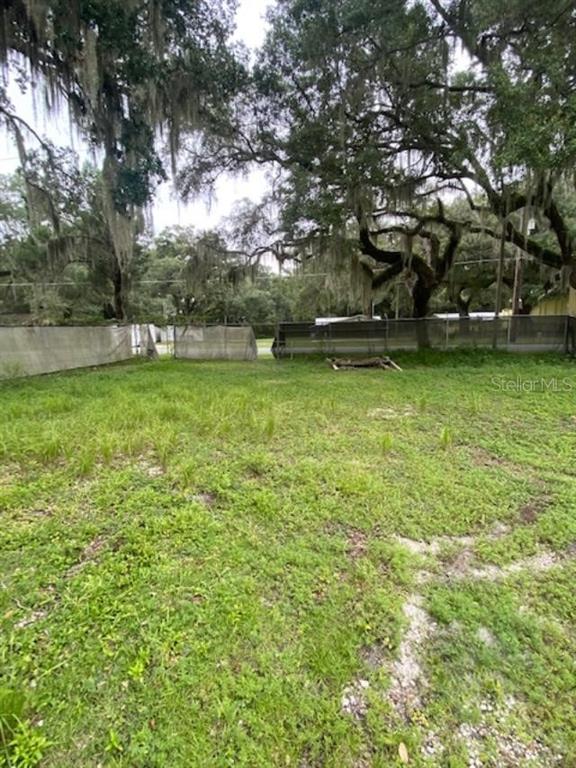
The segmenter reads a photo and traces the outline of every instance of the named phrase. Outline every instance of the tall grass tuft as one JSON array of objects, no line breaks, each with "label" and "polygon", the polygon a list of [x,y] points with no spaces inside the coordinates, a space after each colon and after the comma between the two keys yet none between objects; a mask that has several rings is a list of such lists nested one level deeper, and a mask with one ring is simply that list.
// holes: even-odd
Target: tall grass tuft
[{"label": "tall grass tuft", "polygon": [[273,411],[271,411],[265,420],[264,427],[264,434],[269,440],[274,436],[276,428],[276,420],[275,415]]},{"label": "tall grass tuft", "polygon": [[394,438],[391,432],[386,432],[381,436],[380,445],[381,449],[384,454],[388,453],[393,450],[394,442]]},{"label": "tall grass tuft", "polygon": [[452,429],[448,426],[444,426],[441,431],[439,439],[440,447],[445,450],[453,446],[454,442],[454,437]]}]

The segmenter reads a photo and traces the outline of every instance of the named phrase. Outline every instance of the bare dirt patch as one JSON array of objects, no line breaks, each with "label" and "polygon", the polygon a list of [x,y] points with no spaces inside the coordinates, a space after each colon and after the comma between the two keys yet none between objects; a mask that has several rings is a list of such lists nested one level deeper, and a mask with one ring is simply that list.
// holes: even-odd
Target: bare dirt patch
[{"label": "bare dirt patch", "polygon": [[395,540],[414,554],[425,555],[438,555],[444,548],[452,546],[471,547],[475,544],[476,538],[472,536],[443,536],[436,537],[427,541],[416,540],[402,537],[395,537]]},{"label": "bare dirt patch", "polygon": [[520,478],[534,477],[534,473],[530,468],[514,462],[515,461],[496,455],[485,449],[476,445],[470,452],[472,463],[478,467],[491,468],[499,468],[505,470],[515,477]]},{"label": "bare dirt patch", "polygon": [[23,629],[31,626],[41,620],[45,619],[48,614],[48,610],[35,610],[27,616],[16,623],[15,626],[16,629]]},{"label": "bare dirt patch", "polygon": [[151,478],[155,478],[163,476],[165,473],[163,467],[149,458],[142,458],[136,465],[138,469]]},{"label": "bare dirt patch", "polygon": [[492,467],[505,467],[509,464],[505,459],[494,454],[483,448],[477,446],[472,449],[471,455],[474,463],[479,466]]},{"label": "bare dirt patch", "polygon": [[493,564],[485,565],[475,565],[473,552],[469,550],[464,550],[456,555],[452,561],[448,560],[443,563],[439,580],[456,581],[468,579],[482,581],[497,581],[513,575],[525,572],[530,574],[534,574],[546,572],[557,566],[574,559],[575,555],[570,546],[564,553],[545,551],[503,566]]},{"label": "bare dirt patch", "polygon": [[436,758],[443,754],[445,750],[444,746],[437,733],[433,731],[430,731],[426,733],[421,749],[422,756],[428,759]]},{"label": "bare dirt patch", "polygon": [[565,560],[570,559],[570,555],[565,555],[561,556],[556,553],[550,552],[542,552],[537,555],[520,560],[504,566],[490,565],[479,567],[473,567],[457,573],[450,574],[451,577],[458,579],[471,578],[475,580],[481,580],[496,581],[505,577],[523,572],[534,573],[540,573],[545,572],[560,564]]},{"label": "bare dirt patch", "polygon": [[395,537],[395,541],[410,551],[411,553],[419,555],[434,554],[439,551],[434,542],[423,541],[415,540],[403,537]]},{"label": "bare dirt patch", "polygon": [[346,538],[346,554],[351,560],[356,560],[366,555],[368,548],[370,535],[378,536],[378,531],[369,534],[357,528],[342,523],[331,521],[326,524],[323,528],[323,532],[329,536],[337,536]]},{"label": "bare dirt patch", "polygon": [[391,407],[377,408],[370,410],[367,414],[370,419],[375,420],[391,420],[401,418],[408,418],[416,415],[415,409],[411,406],[403,406],[405,407],[396,409]]},{"label": "bare dirt patch", "polygon": [[[420,541],[396,537],[396,541],[417,555],[438,556],[447,544],[457,548],[441,564],[440,574],[436,574],[422,569],[417,573],[416,582],[472,579],[495,581],[519,573],[541,573],[576,557],[576,543],[563,553],[543,552],[504,566],[491,565],[479,566],[474,564],[474,548],[478,537],[470,536],[456,537],[438,537],[429,541]],[[422,664],[425,647],[437,630],[437,626],[423,607],[423,597],[415,592],[407,600],[403,608],[408,626],[400,645],[397,658],[390,667],[391,681],[388,696],[396,711],[404,720],[408,720],[412,712],[420,707],[427,684]],[[510,736],[501,736],[498,749],[503,761],[497,765],[515,766],[519,763],[512,761],[522,754],[522,759],[539,758],[538,744],[528,747]],[[497,736],[496,731],[490,733],[485,725],[473,725],[463,724],[462,738],[468,739],[470,757],[469,768],[483,765],[477,761],[480,751],[474,751],[477,740]],[[494,646],[497,641],[488,627],[480,627],[477,634],[478,639],[487,646]],[[423,748],[423,755],[429,757],[439,754],[439,746],[433,733]],[[508,532],[506,525],[492,528],[489,537],[498,538]]]},{"label": "bare dirt patch", "polygon": [[488,647],[494,647],[496,644],[496,640],[492,632],[487,628],[482,626],[477,629],[476,635],[478,640]]},{"label": "bare dirt patch", "polygon": [[375,671],[382,667],[387,657],[386,649],[380,645],[374,645],[363,648],[360,654],[362,660],[368,669]]},{"label": "bare dirt patch", "polygon": [[0,467],[0,486],[10,485],[18,481],[21,477],[22,473],[19,465],[12,462],[4,462]]},{"label": "bare dirt patch", "polygon": [[550,498],[547,496],[542,496],[537,498],[520,508],[518,514],[519,522],[524,525],[530,525],[536,522],[538,518],[550,503]]},{"label": "bare dirt patch", "polygon": [[500,768],[516,768],[521,765],[529,765],[535,768],[546,768],[560,764],[562,757],[554,754],[538,740],[521,740],[513,727],[507,727],[506,721],[518,705],[512,697],[508,697],[503,705],[496,707],[489,702],[481,702],[480,709],[482,714],[479,724],[462,723],[458,728],[457,736],[465,744],[468,754],[468,768],[481,768],[487,764],[482,758],[483,747],[490,741],[496,750],[495,764]]},{"label": "bare dirt patch", "polygon": [[422,694],[427,685],[421,664],[422,650],[424,645],[430,638],[437,627],[422,606],[423,600],[420,595],[412,594],[403,606],[404,614],[408,621],[408,627],[401,642],[397,659],[391,667],[391,684],[389,690],[389,697],[396,710],[402,717],[407,718],[413,710],[420,706]]},{"label": "bare dirt patch", "polygon": [[344,714],[351,716],[359,720],[363,718],[367,712],[368,706],[366,697],[366,693],[370,686],[368,680],[360,679],[355,681],[344,689],[341,698],[341,709]]},{"label": "bare dirt patch", "polygon": [[[475,546],[479,537],[469,536],[459,537],[437,537],[429,541],[420,541],[398,537],[395,540],[414,554],[439,557],[446,548],[452,549],[438,560],[440,568],[437,575],[428,570],[419,570],[416,575],[416,582],[421,584],[436,580],[457,581],[466,579],[495,581],[522,572],[536,573],[545,572],[567,560],[572,560],[576,555],[576,543],[561,554],[555,552],[545,551],[503,566],[495,565],[480,565],[476,563]],[[485,538],[495,541],[510,532],[510,527],[498,523]]]},{"label": "bare dirt patch", "polygon": [[474,553],[472,548],[465,548],[459,551],[454,552],[442,562],[442,571],[440,577],[448,580],[464,578],[471,568],[474,560]]},{"label": "bare dirt patch", "polygon": [[188,497],[190,501],[193,501],[204,505],[208,507],[212,506],[216,503],[217,499],[216,494],[209,492],[199,492],[201,493],[194,494]]},{"label": "bare dirt patch", "polygon": [[347,544],[346,548],[347,554],[352,560],[356,560],[364,556],[367,552],[368,538],[364,532],[356,529],[350,529],[347,534]]},{"label": "bare dirt patch", "polygon": [[18,514],[18,519],[29,522],[47,519],[53,516],[55,509],[49,506],[40,507],[26,510]]},{"label": "bare dirt patch", "polygon": [[65,574],[67,578],[71,578],[78,574],[87,564],[94,561],[100,552],[106,545],[106,540],[104,536],[98,535],[85,547],[77,563],[70,567]]}]

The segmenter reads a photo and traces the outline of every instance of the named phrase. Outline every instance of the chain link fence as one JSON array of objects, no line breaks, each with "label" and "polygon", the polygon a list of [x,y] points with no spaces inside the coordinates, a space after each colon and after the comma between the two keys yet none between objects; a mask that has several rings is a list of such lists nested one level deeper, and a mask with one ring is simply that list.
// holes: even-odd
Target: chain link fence
[{"label": "chain link fence", "polygon": [[372,356],[386,354],[395,350],[415,350],[428,347],[443,350],[469,348],[489,348],[521,352],[540,352],[551,351],[576,353],[576,318],[565,316],[536,316],[521,315],[502,317],[488,320],[473,318],[441,319],[437,318],[338,322],[322,325],[307,323],[280,323],[277,328],[273,349],[274,354],[277,358],[316,354],[329,356],[348,355],[361,355]]},{"label": "chain link fence", "polygon": [[[567,316],[513,316],[490,320],[471,318],[449,319],[354,321],[317,325],[310,323],[282,323],[277,326],[272,351],[276,358],[304,355],[345,356],[352,355],[373,356],[387,354],[396,350],[414,350],[426,347],[444,350],[468,348],[489,348],[521,352],[541,352],[550,351],[576,354],[576,318]],[[0,379],[54,372],[76,368],[101,365],[127,360],[136,355],[157,358],[155,335],[159,330],[149,325],[125,326],[0,327]],[[252,326],[213,326],[182,326],[173,328],[174,358],[198,360],[255,360],[259,354]]]}]

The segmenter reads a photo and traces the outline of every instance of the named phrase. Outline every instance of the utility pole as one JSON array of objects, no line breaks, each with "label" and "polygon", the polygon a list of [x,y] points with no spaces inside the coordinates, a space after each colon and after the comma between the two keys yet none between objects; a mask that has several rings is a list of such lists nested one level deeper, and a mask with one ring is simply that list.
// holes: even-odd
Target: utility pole
[{"label": "utility pole", "polygon": [[513,292],[512,303],[512,314],[515,316],[520,314],[520,306],[523,277],[522,252],[518,247],[516,250],[515,267]]},{"label": "utility pole", "polygon": [[496,349],[498,345],[499,320],[502,307],[502,295],[504,268],[506,237],[506,226],[507,216],[504,216],[501,223],[501,234],[497,278],[496,299],[495,314],[494,321],[493,348]]},{"label": "utility pole", "polygon": [[[522,252],[521,248],[516,247],[516,256],[512,305],[512,310],[513,316],[520,314],[521,293],[523,282],[523,275]],[[529,222],[530,208],[528,204],[523,207],[522,216],[521,231],[525,241],[529,233]]]}]

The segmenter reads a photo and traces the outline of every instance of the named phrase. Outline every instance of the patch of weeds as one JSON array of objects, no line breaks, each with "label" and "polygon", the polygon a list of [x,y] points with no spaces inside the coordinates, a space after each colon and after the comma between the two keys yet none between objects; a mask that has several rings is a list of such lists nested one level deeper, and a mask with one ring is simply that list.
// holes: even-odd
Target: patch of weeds
[{"label": "patch of weeds", "polygon": [[394,438],[392,433],[387,432],[382,435],[381,440],[381,449],[384,454],[388,453],[393,450],[394,442]]},{"label": "patch of weeds", "polygon": [[10,744],[14,738],[20,724],[23,720],[24,716],[25,698],[23,693],[5,688],[0,688],[0,751],[7,752]]},{"label": "patch of weeds", "polygon": [[270,412],[266,418],[264,422],[264,426],[263,433],[265,437],[269,440],[274,436],[276,429],[276,420],[274,412]]},{"label": "patch of weeds", "polygon": [[60,457],[65,454],[66,450],[65,442],[61,436],[53,433],[41,438],[38,448],[36,453],[41,461],[46,464],[53,462]]},{"label": "patch of weeds", "polygon": [[22,693],[7,689],[0,689],[0,768],[37,768],[50,744],[49,740],[40,730],[25,719],[25,698]]},{"label": "patch of weeds", "polygon": [[105,751],[113,755],[116,754],[120,754],[124,752],[124,747],[122,743],[121,739],[119,735],[115,729],[110,729],[108,733],[107,744],[106,742]]},{"label": "patch of weeds", "polygon": [[150,655],[147,650],[141,649],[136,656],[130,665],[127,670],[128,677],[135,682],[142,683],[146,669],[150,661]]},{"label": "patch of weeds", "polygon": [[441,448],[445,450],[451,448],[454,444],[454,434],[452,428],[448,426],[444,426],[440,433],[439,440],[439,444]]},{"label": "patch of weeds", "polygon": [[14,733],[7,750],[5,757],[0,756],[0,766],[7,768],[36,768],[41,762],[51,744],[47,737],[37,728],[25,722],[20,722]]},{"label": "patch of weeds", "polygon": [[470,397],[469,402],[469,406],[471,413],[475,416],[479,416],[483,411],[483,402],[481,397],[477,393],[473,393]]}]

